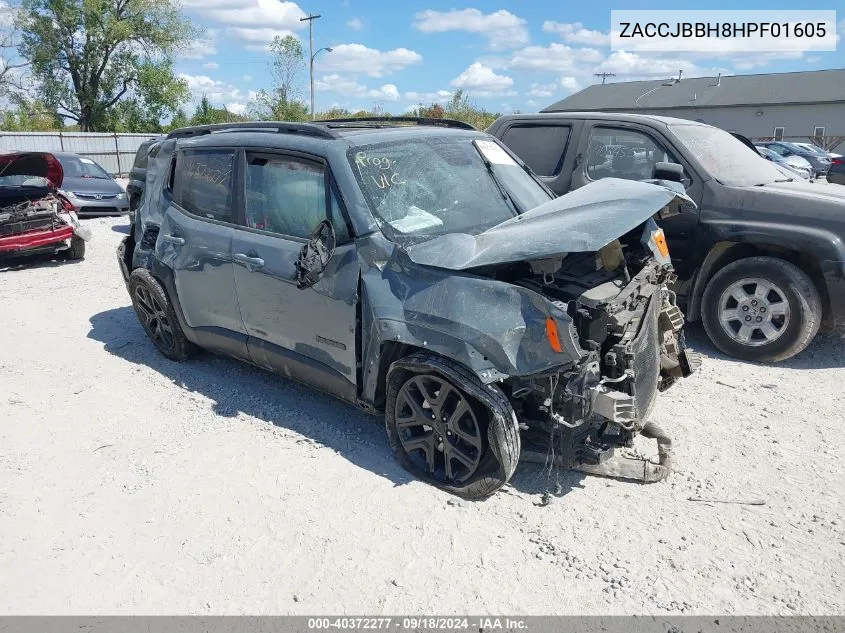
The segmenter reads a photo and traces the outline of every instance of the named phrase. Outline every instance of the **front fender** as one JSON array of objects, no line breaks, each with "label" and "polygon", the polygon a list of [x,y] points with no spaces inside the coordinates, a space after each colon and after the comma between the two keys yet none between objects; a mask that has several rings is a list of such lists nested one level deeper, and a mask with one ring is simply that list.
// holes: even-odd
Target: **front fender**
[{"label": "front fender", "polygon": [[774,246],[811,255],[818,261],[845,261],[845,244],[840,236],[830,230],[809,226],[764,222],[759,222],[730,219],[723,220],[708,220],[704,226],[712,236],[714,242],[729,241],[764,246]]},{"label": "front fender", "polygon": [[[525,376],[577,363],[583,356],[571,317],[538,294],[518,286],[482,277],[416,265],[406,259],[391,257],[382,268],[370,267],[362,271],[362,327],[363,397],[370,402],[383,366],[380,356],[385,343],[396,343],[434,352],[461,364],[475,373],[485,384],[511,376]],[[562,352],[554,352],[546,335],[546,321],[551,315],[558,327]]]}]

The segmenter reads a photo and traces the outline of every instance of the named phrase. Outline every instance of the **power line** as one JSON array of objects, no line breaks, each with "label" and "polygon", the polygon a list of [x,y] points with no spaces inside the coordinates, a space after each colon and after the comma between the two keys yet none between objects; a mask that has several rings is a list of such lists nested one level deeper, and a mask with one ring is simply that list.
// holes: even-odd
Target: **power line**
[{"label": "power line", "polygon": [[595,78],[596,77],[600,77],[602,78],[602,82],[603,86],[606,82],[607,77],[616,77],[615,73],[609,72],[602,72],[600,73],[594,73]]}]

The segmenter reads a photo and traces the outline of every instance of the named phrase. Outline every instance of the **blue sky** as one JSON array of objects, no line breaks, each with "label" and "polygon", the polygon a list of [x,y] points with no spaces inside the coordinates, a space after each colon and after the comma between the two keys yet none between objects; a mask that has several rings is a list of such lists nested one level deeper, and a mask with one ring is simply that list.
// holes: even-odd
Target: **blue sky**
[{"label": "blue sky", "polygon": [[[380,105],[385,112],[401,113],[420,102],[444,101],[455,88],[463,88],[478,104],[494,112],[536,111],[598,80],[592,74],[605,71],[617,74],[613,81],[670,77],[683,70],[685,76],[793,71],[845,67],[844,52],[809,52],[747,53],[728,56],[703,53],[637,53],[609,50],[610,9],[678,9],[677,1],[600,0],[556,2],[533,0],[511,0],[464,2],[454,0],[303,0],[294,3],[276,0],[182,0],[187,14],[206,29],[206,38],[196,42],[188,55],[178,60],[176,69],[189,84],[196,102],[204,92],[216,105],[224,104],[235,112],[244,110],[253,91],[269,87],[269,58],[265,47],[274,35],[294,34],[307,46],[309,30],[298,19],[309,12],[323,16],[315,22],[315,48],[330,46],[334,52],[320,52],[315,67],[317,110],[338,106],[354,110]],[[798,9],[793,0],[710,0],[687,9]],[[307,99],[307,72],[302,75],[302,97]],[[840,31],[845,33],[845,12],[840,12]],[[836,9],[834,2],[813,9]]]}]

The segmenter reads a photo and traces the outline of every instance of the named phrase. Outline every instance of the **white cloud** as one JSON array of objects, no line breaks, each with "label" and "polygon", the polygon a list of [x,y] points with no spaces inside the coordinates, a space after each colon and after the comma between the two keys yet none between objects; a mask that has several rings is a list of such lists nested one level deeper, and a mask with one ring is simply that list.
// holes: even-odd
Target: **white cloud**
[{"label": "white cloud", "polygon": [[381,51],[358,44],[342,44],[332,47],[333,51],[320,56],[317,62],[321,69],[328,72],[341,73],[360,73],[377,78],[403,69],[408,66],[422,61],[422,56],[412,50],[402,48],[386,51]]},{"label": "white cloud", "polygon": [[252,76],[248,74],[244,74],[241,79],[245,82],[250,82],[254,79],[253,78]]},{"label": "white cloud", "polygon": [[814,57],[809,57],[806,59],[807,63],[811,64],[815,64],[822,60],[820,56],[812,56]]},{"label": "white cloud", "polygon": [[578,79],[574,77],[570,76],[565,76],[560,79],[560,85],[566,90],[573,93],[581,90],[582,86]]},{"label": "white cloud", "polygon": [[565,41],[570,43],[585,44],[592,46],[610,46],[610,33],[604,33],[600,31],[584,28],[583,24],[579,22],[571,23],[563,23],[552,21],[545,21],[543,24],[543,31],[558,34]]},{"label": "white cloud", "polygon": [[452,92],[445,90],[439,90],[435,92],[422,92],[412,91],[404,93],[404,98],[418,103],[430,104],[431,103],[444,103],[450,100]]},{"label": "white cloud", "polygon": [[531,107],[536,107],[539,105],[538,102],[537,102],[533,100],[528,100],[524,103],[528,106]]},{"label": "white cloud", "polygon": [[479,62],[475,62],[449,83],[454,87],[466,90],[478,96],[509,95],[513,92],[511,89],[514,83],[511,77],[496,74],[492,69]]},{"label": "white cloud", "polygon": [[558,87],[555,83],[546,84],[536,83],[531,83],[528,95],[536,97],[549,97],[554,94]]},{"label": "white cloud", "polygon": [[179,73],[177,77],[185,81],[189,90],[192,94],[192,101],[198,102],[203,95],[207,96],[209,100],[216,104],[227,100],[237,102],[243,98],[243,93],[237,88],[223,81],[217,80],[205,75],[193,75],[185,73]]},{"label": "white cloud", "polygon": [[225,26],[227,36],[250,44],[246,47],[252,50],[260,50],[262,45],[269,43],[275,35],[288,35],[307,26],[299,20],[306,15],[297,3],[278,0],[184,0],[182,4],[183,8],[199,13],[205,19]]},{"label": "white cloud", "polygon": [[294,2],[275,0],[184,0],[182,4],[183,8],[196,11],[208,19],[230,26],[235,25],[292,29],[302,28],[305,23],[299,23],[300,18],[305,17],[305,12]]},{"label": "white cloud", "polygon": [[360,31],[364,29],[366,25],[364,21],[357,17],[355,17],[346,22],[348,28],[355,31]]},{"label": "white cloud", "polygon": [[315,90],[325,92],[333,92],[343,96],[361,98],[369,98],[387,101],[397,101],[400,96],[398,88],[393,84],[385,84],[378,88],[370,89],[355,80],[336,74],[327,75],[315,81]]},{"label": "white cloud", "polygon": [[245,48],[249,50],[260,51],[266,51],[268,46],[276,36],[283,37],[290,35],[296,37],[295,33],[289,30],[270,28],[229,27],[225,29],[225,35],[229,38],[237,39],[245,43]]},{"label": "white cloud", "polygon": [[607,59],[597,66],[594,72],[612,72],[628,81],[633,78],[676,77],[682,69],[686,77],[704,76],[712,74],[714,69],[700,67],[692,61],[681,58],[669,58],[643,55],[624,51],[615,51],[609,55]]},{"label": "white cloud", "polygon": [[737,53],[731,56],[730,59],[734,67],[739,70],[750,70],[759,67],[767,66],[769,63],[784,60],[798,60],[803,58],[804,53],[799,51],[786,51],[782,52],[773,52],[752,54],[744,53]]},{"label": "white cloud", "polygon": [[217,54],[217,50],[215,42],[217,31],[209,31],[206,38],[195,39],[188,43],[186,49],[182,52],[181,57],[188,59],[200,59]]},{"label": "white cloud", "polygon": [[483,34],[488,40],[489,47],[494,50],[506,50],[527,44],[530,40],[525,20],[505,10],[500,10],[486,15],[474,7],[460,10],[454,9],[446,12],[427,10],[416,14],[413,27],[425,33],[439,33],[451,31],[464,31]]},{"label": "white cloud", "polygon": [[247,110],[247,105],[243,103],[235,102],[225,103],[225,108],[229,111],[239,115],[245,115]]},{"label": "white cloud", "polygon": [[503,68],[510,69],[550,72],[570,72],[578,68],[585,68],[585,64],[594,65],[604,60],[604,54],[599,50],[592,48],[575,48],[559,43],[553,43],[548,46],[529,46],[514,52],[510,57],[503,60],[497,60],[493,62]]},{"label": "white cloud", "polygon": [[206,69],[215,69],[219,68],[219,64],[216,62],[207,62],[202,66]]}]

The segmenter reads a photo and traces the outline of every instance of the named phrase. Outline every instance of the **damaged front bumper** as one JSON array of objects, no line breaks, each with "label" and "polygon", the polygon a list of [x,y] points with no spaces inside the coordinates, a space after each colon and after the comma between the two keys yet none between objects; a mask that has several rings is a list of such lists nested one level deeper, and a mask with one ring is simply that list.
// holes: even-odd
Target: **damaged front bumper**
[{"label": "damaged front bumper", "polygon": [[[531,398],[523,398],[520,412],[527,425],[522,459],[609,476],[631,478],[643,481],[658,481],[668,473],[671,443],[665,433],[647,420],[656,400],[656,395],[697,370],[701,362],[699,354],[686,347],[682,330],[684,318],[675,301],[675,295],[666,288],[666,278],[652,277],[652,283],[642,283],[653,271],[645,270],[640,279],[635,278],[604,311],[608,316],[608,327],[621,335],[602,345],[595,345],[576,367],[513,383],[517,394],[525,394],[531,388],[535,406],[530,406]],[[615,457],[615,449],[630,446],[638,433],[658,440],[659,464]]]},{"label": "damaged front bumper", "polygon": [[89,228],[81,226],[75,213],[71,212],[58,211],[59,201],[51,196],[34,202],[17,205],[11,209],[5,209],[0,212],[0,256],[18,256],[38,253],[57,252],[70,248],[72,238],[76,236],[89,242],[93,236]]}]

